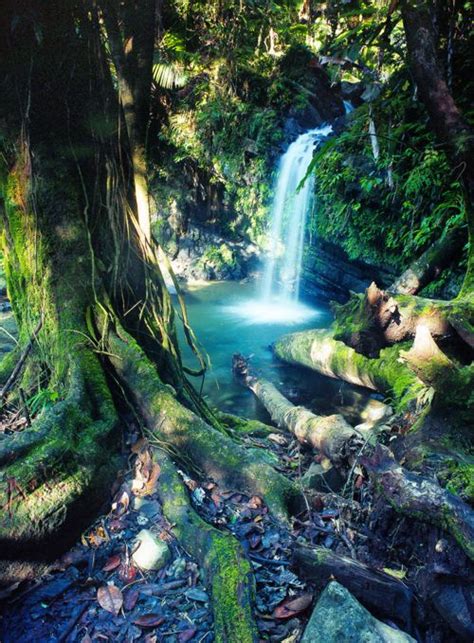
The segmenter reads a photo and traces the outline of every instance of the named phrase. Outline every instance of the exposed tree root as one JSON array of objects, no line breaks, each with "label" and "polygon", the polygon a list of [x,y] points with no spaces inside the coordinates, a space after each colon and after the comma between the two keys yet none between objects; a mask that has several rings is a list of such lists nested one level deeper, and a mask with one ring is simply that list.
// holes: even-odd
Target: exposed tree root
[{"label": "exposed tree root", "polygon": [[369,472],[378,490],[396,510],[419,519],[439,526],[450,533],[470,558],[474,561],[474,510],[456,496],[447,491],[434,482],[414,473],[406,471],[394,459],[391,452],[385,447],[378,444],[373,456],[360,459],[363,464]]},{"label": "exposed tree root", "polygon": [[293,553],[293,560],[296,567],[304,577],[323,587],[331,580],[335,579],[343,585],[363,604],[369,609],[386,618],[394,619],[410,629],[411,617],[412,591],[401,581],[383,572],[371,568],[355,560],[337,554],[323,547],[310,547],[302,545],[297,545]]},{"label": "exposed tree root", "polygon": [[234,372],[238,372],[241,380],[256,396],[268,411],[273,421],[281,428],[288,430],[303,444],[309,445],[318,450],[333,462],[337,463],[346,458],[351,441],[358,441],[360,437],[341,415],[336,414],[325,417],[316,415],[304,407],[294,405],[278,391],[272,383],[249,372],[247,361],[243,356],[235,355],[233,361]]},{"label": "exposed tree root", "polygon": [[155,449],[155,458],[161,468],[158,492],[166,518],[173,525],[172,529],[185,548],[198,562],[204,570],[211,590],[215,640],[221,643],[234,640],[244,643],[251,643],[258,640],[258,635],[252,612],[255,590],[251,565],[245,557],[243,549],[235,537],[228,533],[221,532],[204,521],[191,506],[187,491],[175,467],[169,457],[160,450]]},{"label": "exposed tree root", "polygon": [[90,350],[77,347],[77,353],[70,366],[69,389],[66,399],[44,413],[31,429],[25,430],[10,449],[7,439],[1,456],[14,458],[2,469],[1,478],[2,519],[0,526],[1,557],[0,564],[0,579],[6,579],[19,556],[37,560],[41,559],[40,547],[46,542],[50,545],[59,538],[63,547],[68,545],[71,539],[77,536],[77,531],[106,498],[109,486],[116,473],[119,460],[110,454],[111,436],[117,425],[117,415],[98,359]]},{"label": "exposed tree root", "polygon": [[109,345],[110,359],[119,375],[129,388],[140,411],[153,435],[160,440],[173,446],[184,459],[191,459],[208,476],[216,480],[226,488],[236,488],[262,497],[275,516],[287,522],[290,505],[301,500],[298,488],[289,480],[277,472],[260,457],[248,451],[230,438],[207,424],[191,411],[178,402],[169,386],[162,383],[154,367],[145,356],[135,341],[121,332],[122,338],[112,332],[109,337]]}]

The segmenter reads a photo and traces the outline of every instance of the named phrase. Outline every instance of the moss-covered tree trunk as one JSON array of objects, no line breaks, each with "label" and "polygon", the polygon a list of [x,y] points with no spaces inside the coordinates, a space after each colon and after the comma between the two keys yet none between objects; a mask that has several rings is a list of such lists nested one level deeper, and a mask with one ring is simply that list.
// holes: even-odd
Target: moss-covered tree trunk
[{"label": "moss-covered tree trunk", "polygon": [[[0,583],[11,583],[34,573],[77,537],[110,491],[110,483],[118,467],[119,408],[131,403],[151,436],[166,444],[182,467],[191,466],[220,483],[260,494],[274,514],[285,520],[298,491],[290,481],[234,441],[186,379],[177,342],[172,304],[151,246],[143,238],[134,177],[136,169],[129,140],[122,140],[120,103],[113,89],[95,3],[84,12],[76,3],[35,3],[34,20],[27,11],[16,20],[18,8],[12,0],[2,18],[0,64],[11,101],[0,104],[0,124],[3,144],[0,179],[3,221],[3,244],[8,290],[20,331],[19,355],[25,345],[33,344],[22,369],[18,369],[18,383],[27,391],[48,401],[26,431],[0,439],[0,496],[4,511],[0,527]],[[254,583],[249,563],[235,538],[211,528],[193,511],[171,460],[165,459],[160,494],[165,515],[203,569],[212,592],[216,641],[230,640],[234,629],[240,641],[250,643],[258,638],[252,615]],[[0,370],[5,380],[16,364],[12,358]],[[191,345],[194,339],[183,314],[186,335]]]}]

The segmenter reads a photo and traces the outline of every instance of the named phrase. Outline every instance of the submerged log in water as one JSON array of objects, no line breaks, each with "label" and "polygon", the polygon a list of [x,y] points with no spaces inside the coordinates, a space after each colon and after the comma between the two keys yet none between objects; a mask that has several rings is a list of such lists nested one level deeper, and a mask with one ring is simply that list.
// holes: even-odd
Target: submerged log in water
[{"label": "submerged log in water", "polygon": [[242,355],[236,354],[233,358],[233,369],[240,379],[256,396],[263,404],[278,427],[288,430],[302,443],[311,446],[319,451],[333,462],[339,462],[347,457],[350,443],[360,441],[360,437],[341,415],[319,416],[302,406],[295,406],[284,396],[277,389],[272,383],[249,372],[248,361]]}]

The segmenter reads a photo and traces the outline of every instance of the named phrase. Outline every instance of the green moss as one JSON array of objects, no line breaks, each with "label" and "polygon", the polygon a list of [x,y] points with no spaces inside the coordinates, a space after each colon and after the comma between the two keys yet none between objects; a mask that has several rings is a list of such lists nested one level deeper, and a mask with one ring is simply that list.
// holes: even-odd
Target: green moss
[{"label": "green moss", "polygon": [[158,490],[163,506],[164,513],[170,523],[174,525],[173,530],[189,551],[197,560],[205,572],[206,580],[211,589],[212,605],[214,620],[214,633],[217,641],[223,642],[232,641],[244,641],[249,643],[256,640],[257,635],[252,613],[252,606],[254,599],[254,583],[251,566],[245,557],[241,546],[233,536],[219,531],[204,521],[192,508],[186,489],[169,457],[159,451],[155,451],[155,456],[161,468],[160,484]]},{"label": "green moss", "polygon": [[336,341],[330,331],[320,330],[311,330],[284,336],[275,343],[274,349],[277,357],[291,363],[305,366],[324,374],[385,393],[398,410],[405,408],[411,401],[415,400],[423,389],[423,384],[400,360],[400,350],[409,346],[403,343],[381,350],[378,358],[371,359],[360,354],[340,341]]},{"label": "green moss", "polygon": [[458,495],[470,503],[474,503],[474,464],[470,462],[467,463],[456,459],[453,459],[447,462],[447,468],[441,473],[441,477],[445,484],[447,489],[454,494]]},{"label": "green moss", "polygon": [[211,246],[206,249],[198,262],[198,265],[203,268],[211,267],[215,270],[222,270],[226,268],[233,268],[236,264],[236,260],[233,251],[227,244],[223,243],[219,247],[215,246]]},{"label": "green moss", "polygon": [[210,556],[209,564],[213,571],[212,578],[212,593],[214,608],[214,633],[217,641],[224,643],[231,641],[237,641],[245,643],[252,643],[258,638],[255,626],[249,626],[248,614],[254,599],[254,591],[247,599],[243,606],[240,601],[236,602],[235,597],[240,597],[244,595],[244,585],[253,587],[252,570],[250,563],[241,555],[236,556],[235,543],[230,535],[214,539]]}]

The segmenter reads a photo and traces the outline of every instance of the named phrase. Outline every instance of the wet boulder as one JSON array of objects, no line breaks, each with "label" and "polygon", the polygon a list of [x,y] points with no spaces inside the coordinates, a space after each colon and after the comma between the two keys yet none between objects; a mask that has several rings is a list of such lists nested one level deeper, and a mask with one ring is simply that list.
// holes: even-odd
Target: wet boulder
[{"label": "wet boulder", "polygon": [[337,582],[330,582],[320,597],[312,614],[300,643],[358,643],[362,641],[366,643],[405,643],[416,642],[413,638],[404,632],[389,626],[378,620],[356,600],[348,590]]}]

